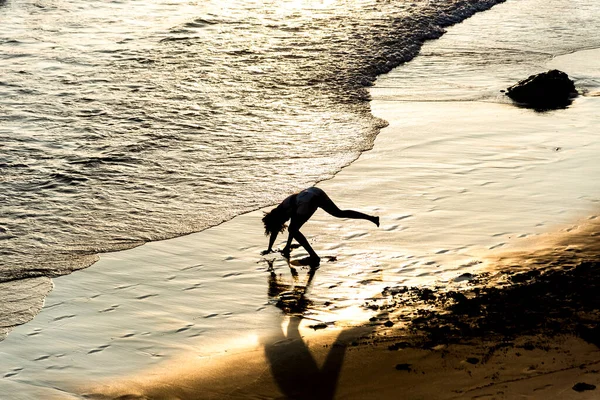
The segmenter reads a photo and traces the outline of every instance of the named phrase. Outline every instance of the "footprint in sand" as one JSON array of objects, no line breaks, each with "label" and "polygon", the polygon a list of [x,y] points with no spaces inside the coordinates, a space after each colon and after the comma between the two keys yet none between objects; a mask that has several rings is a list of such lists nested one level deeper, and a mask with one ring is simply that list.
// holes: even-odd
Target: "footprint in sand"
[{"label": "footprint in sand", "polygon": [[41,356],[33,360],[34,362],[37,361],[42,361],[47,359],[50,358],[50,355],[43,355],[45,356]]},{"label": "footprint in sand", "polygon": [[360,285],[356,287],[359,287],[361,285],[368,285],[375,282],[381,282],[381,279],[376,279],[376,278],[374,279],[368,279],[362,280],[357,283]]},{"label": "footprint in sand", "polygon": [[69,319],[75,317],[75,315],[71,315],[73,314],[70,315],[66,315],[54,318],[53,321],[58,321],[66,319]]},{"label": "footprint in sand", "polygon": [[199,268],[203,267],[203,265],[201,264],[196,264],[198,265],[194,265],[182,268],[181,271],[185,271],[187,270]]},{"label": "footprint in sand", "polygon": [[183,291],[187,291],[197,289],[201,287],[202,285],[202,283],[196,283],[191,286],[187,287],[181,290]]},{"label": "footprint in sand", "polygon": [[403,231],[407,229],[407,228],[397,224],[387,227],[383,228],[383,231],[391,232],[392,231]]},{"label": "footprint in sand", "polygon": [[12,370],[4,375],[2,376],[5,378],[7,378],[18,375],[23,369],[22,367],[18,367],[13,369]]},{"label": "footprint in sand", "polygon": [[221,276],[224,278],[225,278],[233,276],[238,276],[243,274],[239,272],[234,272],[232,273],[228,273]]},{"label": "footprint in sand", "polygon": [[503,236],[508,234],[510,232],[500,232],[502,233],[497,233],[492,235],[492,237],[498,237]]},{"label": "footprint in sand", "polygon": [[189,324],[185,326],[176,330],[175,333],[179,333],[187,331],[193,327],[195,325],[193,324]]},{"label": "footprint in sand", "polygon": [[135,298],[138,300],[142,300],[152,297],[158,296],[158,294],[148,294],[146,295],[142,295]]},{"label": "footprint in sand", "polygon": [[45,368],[48,370],[64,370],[70,368],[70,366],[68,365],[61,365],[63,366],[57,365],[52,365]]},{"label": "footprint in sand", "polygon": [[110,345],[106,344],[108,345],[103,345],[89,351],[88,354],[92,354],[96,353],[101,352],[106,349],[110,347]]},{"label": "footprint in sand", "polygon": [[122,335],[121,338],[127,338],[135,336],[135,333],[129,333]]},{"label": "footprint in sand", "polygon": [[498,244],[497,244],[490,247],[488,248],[491,250],[504,246],[506,244],[503,242]]},{"label": "footprint in sand", "polygon": [[404,215],[394,218],[397,222],[398,221],[411,217],[412,217],[412,214],[405,214],[407,215]]},{"label": "footprint in sand", "polygon": [[368,233],[366,232],[355,232],[357,233],[350,234],[343,237],[346,241],[347,240],[353,239],[361,237],[368,235]]},{"label": "footprint in sand", "polygon": [[116,290],[121,290],[126,289],[137,286],[137,284],[133,284],[129,285],[123,285],[115,287]]},{"label": "footprint in sand", "polygon": [[119,304],[115,304],[105,309],[98,311],[101,313],[111,312],[116,310],[116,309],[121,306]]},{"label": "footprint in sand", "polygon": [[27,336],[34,336],[39,334],[43,331],[42,330],[41,328],[35,328],[32,332],[28,333],[27,332]]}]

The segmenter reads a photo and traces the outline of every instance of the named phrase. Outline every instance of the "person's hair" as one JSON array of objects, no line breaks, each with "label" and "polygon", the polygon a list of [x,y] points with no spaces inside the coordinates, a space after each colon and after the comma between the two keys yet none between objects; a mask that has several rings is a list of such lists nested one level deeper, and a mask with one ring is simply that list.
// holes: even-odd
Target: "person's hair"
[{"label": "person's hair", "polygon": [[288,226],[284,223],[288,220],[286,216],[279,208],[273,208],[270,212],[266,213],[262,219],[265,229],[265,236],[269,236],[272,232],[283,232]]}]

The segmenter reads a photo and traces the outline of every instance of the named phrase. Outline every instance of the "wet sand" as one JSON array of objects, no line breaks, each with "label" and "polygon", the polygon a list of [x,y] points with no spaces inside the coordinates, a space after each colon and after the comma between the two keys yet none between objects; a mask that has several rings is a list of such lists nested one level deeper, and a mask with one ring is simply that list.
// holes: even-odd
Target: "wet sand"
[{"label": "wet sand", "polygon": [[344,328],[334,327],[315,334],[306,329],[307,321],[296,315],[281,316],[282,326],[262,338],[260,343],[242,350],[205,357],[188,356],[129,377],[86,389],[91,398],[127,398],[232,399],[250,398],[343,399],[377,398],[436,399],[592,399],[597,398],[596,386],[600,385],[599,312],[600,265],[597,261],[600,253],[600,223],[594,219],[565,234],[547,235],[529,244],[526,256],[519,250],[503,253],[500,258],[488,260],[497,270],[468,276],[469,287],[459,292],[449,291],[445,288],[388,287],[369,301],[369,308],[378,310],[368,325]]},{"label": "wet sand", "polygon": [[[260,225],[261,211],[250,213],[204,232],[103,256],[92,268],[58,279],[42,311],[33,321],[14,330],[0,346],[2,389],[16,399],[47,398],[79,398],[84,394],[93,398],[319,398],[554,398],[596,398],[597,390],[574,391],[577,382],[599,385],[599,352],[593,341],[597,319],[595,264],[598,255],[594,223],[600,190],[593,177],[598,175],[597,154],[598,96],[581,96],[569,109],[543,115],[515,107],[495,94],[478,101],[451,98],[444,102],[408,101],[383,77],[374,91],[373,113],[391,123],[378,137],[373,149],[332,179],[319,184],[341,208],[352,208],[382,216],[380,229],[365,221],[339,221],[319,211],[303,231],[324,260],[317,272],[287,264],[282,257],[258,257],[267,244]],[[573,54],[577,66],[585,67],[598,51]],[[549,295],[568,281],[559,297]],[[307,255],[296,249],[294,260]],[[565,55],[560,62],[573,65]]]}]

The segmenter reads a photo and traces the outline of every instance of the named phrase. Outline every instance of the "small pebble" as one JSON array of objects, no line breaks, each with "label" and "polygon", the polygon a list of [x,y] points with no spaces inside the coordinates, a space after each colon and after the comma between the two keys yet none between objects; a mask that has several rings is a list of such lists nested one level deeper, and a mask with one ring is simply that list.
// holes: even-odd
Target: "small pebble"
[{"label": "small pebble", "polygon": [[578,392],[581,392],[589,390],[595,390],[596,388],[596,386],[591,384],[589,384],[582,382],[578,382],[580,383],[575,384],[572,389]]},{"label": "small pebble", "polygon": [[411,371],[411,364],[403,363],[401,364],[397,364],[395,368],[396,370],[403,371]]}]

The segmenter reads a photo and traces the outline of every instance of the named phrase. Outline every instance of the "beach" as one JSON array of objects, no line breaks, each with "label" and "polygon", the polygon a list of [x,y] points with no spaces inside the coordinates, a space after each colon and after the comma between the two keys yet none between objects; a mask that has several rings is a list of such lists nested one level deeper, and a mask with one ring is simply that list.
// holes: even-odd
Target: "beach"
[{"label": "beach", "polygon": [[[364,221],[337,220],[320,210],[302,230],[323,260],[317,271],[290,263],[277,254],[260,257],[267,244],[260,220],[269,207],[245,214],[201,232],[102,255],[90,268],[57,278],[41,312],[29,323],[16,327],[0,345],[0,389],[12,399],[127,398],[176,399],[299,398],[514,399],[593,399],[598,394],[600,354],[597,344],[598,305],[596,299],[598,262],[597,219],[600,194],[597,135],[600,72],[594,62],[600,54],[600,39],[586,31],[571,33],[535,0],[509,1],[449,29],[442,38],[426,43],[418,57],[381,77],[371,89],[371,114],[389,123],[378,135],[372,148],[332,178],[317,183],[339,206],[381,216],[380,228]],[[566,109],[542,113],[514,106],[500,91],[531,73],[559,67],[574,79],[581,95]],[[548,23],[548,32],[563,32],[562,41],[550,39],[527,26],[541,27],[522,19],[523,14]],[[301,248],[292,252],[292,262],[307,256]],[[584,21],[598,14],[580,12]]]}]

